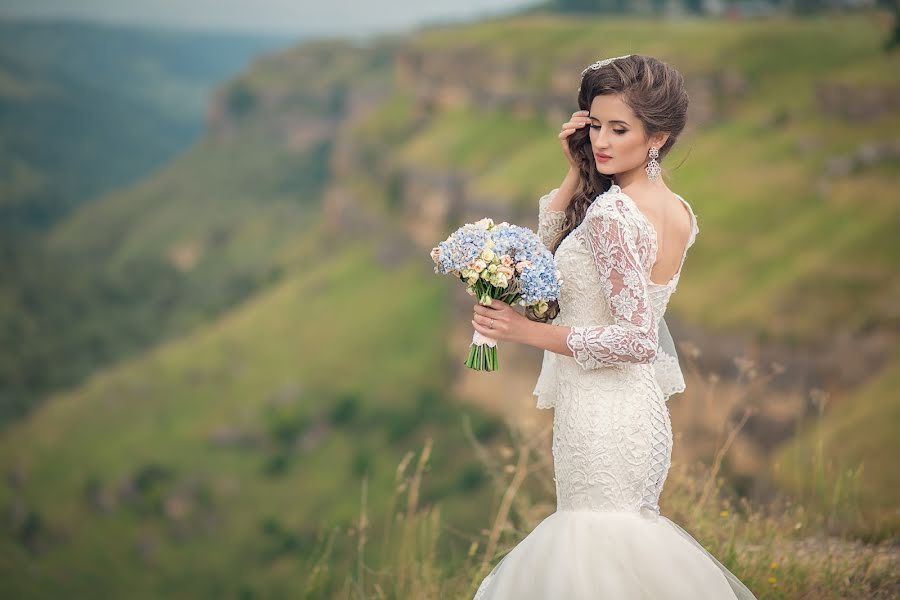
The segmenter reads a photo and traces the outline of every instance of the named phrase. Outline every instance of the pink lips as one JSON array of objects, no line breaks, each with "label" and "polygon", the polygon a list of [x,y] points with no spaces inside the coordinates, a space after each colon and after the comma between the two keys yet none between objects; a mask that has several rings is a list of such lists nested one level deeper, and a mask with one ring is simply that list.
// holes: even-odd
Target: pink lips
[{"label": "pink lips", "polygon": [[600,162],[606,162],[611,159],[611,157],[606,155],[599,154],[595,154],[595,158]]}]

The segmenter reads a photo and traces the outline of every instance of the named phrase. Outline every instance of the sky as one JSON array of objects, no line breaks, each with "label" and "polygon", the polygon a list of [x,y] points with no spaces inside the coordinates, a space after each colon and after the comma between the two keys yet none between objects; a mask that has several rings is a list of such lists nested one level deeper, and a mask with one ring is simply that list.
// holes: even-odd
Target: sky
[{"label": "sky", "polygon": [[0,15],[7,17],[63,18],[121,24],[170,27],[182,29],[284,34],[346,35],[360,37],[383,33],[408,31],[420,24],[438,21],[464,21],[503,13],[519,7],[535,4],[536,0],[362,0],[311,1],[298,0],[0,0]]}]

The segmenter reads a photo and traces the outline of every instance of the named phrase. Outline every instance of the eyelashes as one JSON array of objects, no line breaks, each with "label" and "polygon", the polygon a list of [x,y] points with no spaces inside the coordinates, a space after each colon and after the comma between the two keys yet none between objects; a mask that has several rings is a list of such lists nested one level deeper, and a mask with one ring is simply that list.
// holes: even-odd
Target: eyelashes
[{"label": "eyelashes", "polygon": [[[614,130],[616,129],[612,130],[617,134],[622,135],[628,131],[626,130]],[[600,129],[601,127],[592,124],[588,126],[592,129]]]}]

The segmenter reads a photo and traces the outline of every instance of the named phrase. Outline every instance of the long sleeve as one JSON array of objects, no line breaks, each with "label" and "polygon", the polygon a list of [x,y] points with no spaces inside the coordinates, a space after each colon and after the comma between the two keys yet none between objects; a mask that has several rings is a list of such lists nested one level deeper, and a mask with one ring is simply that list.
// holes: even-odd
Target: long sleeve
[{"label": "long sleeve", "polygon": [[574,326],[566,339],[567,347],[572,351],[574,359],[586,370],[622,363],[651,363],[656,356],[658,345],[658,327],[648,293],[649,283],[638,254],[636,240],[624,218],[612,203],[587,214],[582,234],[588,243],[595,265],[598,270],[609,309],[614,318],[614,324],[594,326]]},{"label": "long sleeve", "polygon": [[538,227],[537,234],[546,247],[551,248],[553,243],[563,229],[565,220],[565,211],[556,211],[550,210],[547,208],[560,188],[555,188],[540,198],[539,203],[539,208]]}]

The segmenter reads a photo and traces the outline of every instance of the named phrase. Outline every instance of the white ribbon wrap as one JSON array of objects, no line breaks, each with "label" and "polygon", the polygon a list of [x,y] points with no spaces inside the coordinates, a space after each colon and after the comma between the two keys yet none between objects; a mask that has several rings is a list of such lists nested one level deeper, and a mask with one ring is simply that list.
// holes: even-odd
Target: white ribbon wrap
[{"label": "white ribbon wrap", "polygon": [[476,330],[473,335],[472,343],[476,345],[486,345],[492,347],[497,347],[497,340],[488,337],[483,335]]}]

